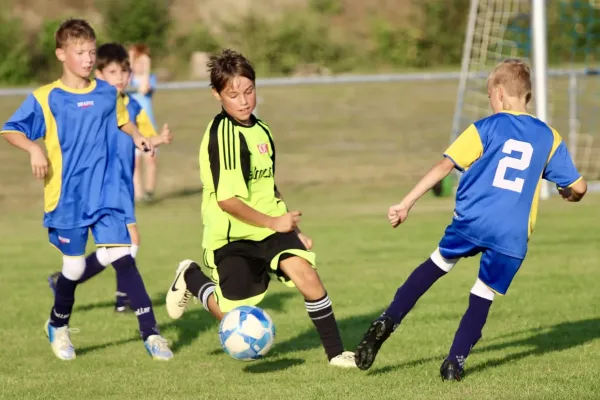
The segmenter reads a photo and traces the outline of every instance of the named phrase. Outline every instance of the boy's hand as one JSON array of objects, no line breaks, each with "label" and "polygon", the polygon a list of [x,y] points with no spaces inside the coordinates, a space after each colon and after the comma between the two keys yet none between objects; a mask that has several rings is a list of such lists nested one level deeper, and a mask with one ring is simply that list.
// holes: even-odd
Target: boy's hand
[{"label": "boy's hand", "polygon": [[313,242],[311,238],[302,233],[298,233],[298,236],[301,242],[303,243],[307,250],[311,250],[312,246],[313,246]]},{"label": "boy's hand", "polygon": [[170,144],[172,141],[172,135],[170,130],[168,126],[169,125],[165,123],[163,126],[163,127],[160,134],[162,144]]},{"label": "boy's hand", "polygon": [[140,151],[145,152],[150,152],[151,155],[154,155],[154,146],[151,140],[150,140],[146,138],[137,131],[132,135],[132,138],[136,146]]},{"label": "boy's hand", "polygon": [[557,190],[559,194],[560,194],[562,198],[568,201],[572,194],[572,192],[571,188],[563,188],[557,185],[556,186]]},{"label": "boy's hand", "polygon": [[395,205],[391,206],[388,211],[388,220],[394,229],[402,223],[404,223],[407,218],[409,209],[402,203]]},{"label": "boy's hand", "polygon": [[44,179],[48,172],[48,161],[46,156],[43,150],[36,143],[31,147],[30,154],[30,161],[33,174],[36,179]]},{"label": "boy's hand", "polygon": [[303,214],[299,211],[292,211],[280,216],[273,219],[270,227],[269,228],[277,232],[284,233],[290,232],[294,230],[300,220],[300,216]]}]

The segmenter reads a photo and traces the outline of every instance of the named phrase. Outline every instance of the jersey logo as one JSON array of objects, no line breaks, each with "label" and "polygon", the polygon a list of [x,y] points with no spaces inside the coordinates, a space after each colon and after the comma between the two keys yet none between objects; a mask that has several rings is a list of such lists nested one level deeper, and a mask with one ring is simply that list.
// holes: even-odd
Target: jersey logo
[{"label": "jersey logo", "polygon": [[91,101],[85,101],[77,102],[77,106],[80,108],[88,108],[94,105],[94,101],[89,100]]},{"label": "jersey logo", "polygon": [[58,236],[58,239],[60,243],[64,244],[68,244],[72,241],[68,238],[62,237],[63,236]]},{"label": "jersey logo", "polygon": [[264,144],[258,144],[257,147],[260,154],[263,154],[268,153],[268,144],[262,143]]}]

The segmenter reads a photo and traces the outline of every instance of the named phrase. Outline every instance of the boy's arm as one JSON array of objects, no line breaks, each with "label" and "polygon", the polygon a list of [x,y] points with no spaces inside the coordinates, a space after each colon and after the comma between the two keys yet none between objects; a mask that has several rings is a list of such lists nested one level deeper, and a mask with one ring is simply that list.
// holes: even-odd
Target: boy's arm
[{"label": "boy's arm", "polygon": [[431,189],[440,181],[449,175],[454,168],[464,171],[472,165],[483,153],[483,145],[477,129],[474,125],[470,125],[451,145],[444,154],[444,159],[440,161],[433,167],[426,174],[400,203],[390,207],[388,211],[388,218],[391,225],[395,228],[406,220],[409,211],[420,198]]},{"label": "boy's arm", "polygon": [[154,147],[151,141],[143,136],[139,131],[133,122],[130,121],[129,113],[125,104],[123,96],[117,94],[116,99],[116,104],[117,124],[121,130],[131,136],[136,146],[139,150],[153,154],[154,150]]},{"label": "boy's arm", "polygon": [[444,158],[428,171],[425,175],[400,203],[390,207],[388,211],[388,218],[391,225],[395,228],[406,220],[409,212],[419,198],[420,198],[432,188],[437,183],[450,174],[450,172],[454,169],[455,165],[450,159]]},{"label": "boy's arm", "polygon": [[[313,240],[301,231],[298,225],[298,223],[296,223],[294,230],[297,234],[302,243],[304,244],[307,249],[307,250],[311,250],[313,246]],[[277,186],[275,186],[275,196],[283,202],[284,202],[284,200],[282,195]]]},{"label": "boy's arm", "polygon": [[301,213],[297,211],[287,213],[279,217],[269,216],[252,208],[240,199],[249,197],[247,183],[244,177],[244,170],[249,170],[249,165],[242,166],[243,161],[249,163],[249,158],[241,157],[242,148],[244,144],[240,139],[239,134],[230,134],[230,124],[227,120],[223,120],[216,126],[211,126],[210,131],[206,132],[208,143],[207,150],[209,163],[216,194],[216,199],[220,208],[225,212],[247,224],[270,229],[279,232],[291,232],[299,220]]},{"label": "boy's arm", "polygon": [[164,124],[160,135],[152,136],[151,135],[150,139],[155,148],[163,144],[170,144],[172,141],[172,135],[170,130],[168,126],[168,124]]},{"label": "boy's arm", "polygon": [[560,141],[554,152],[551,156],[544,170],[543,178],[556,184],[559,194],[566,200],[572,202],[577,202],[581,200],[587,191],[587,184],[575,166],[568,150],[562,139],[558,133],[554,131],[556,140]]},{"label": "boy's arm", "polygon": [[573,202],[579,202],[583,198],[587,191],[587,183],[582,177],[570,186],[565,188],[557,187],[559,193],[566,201]]},{"label": "boy's arm", "polygon": [[260,212],[249,206],[236,197],[232,197],[218,202],[220,208],[224,211],[238,219],[248,224],[260,227],[264,227],[277,232],[288,232],[293,231],[300,219],[301,212],[297,211],[293,211],[285,214],[279,217],[272,217]]},{"label": "boy's arm", "polygon": [[444,158],[432,167],[415,186],[404,198],[401,203],[410,210],[416,202],[419,199],[430,190],[439,182],[450,174],[455,167],[455,165],[449,158]]},{"label": "boy's arm", "polygon": [[33,176],[38,179],[42,179],[48,174],[48,161],[44,152],[38,144],[30,140],[23,134],[19,132],[3,131],[2,134],[3,138],[9,143],[14,146],[28,152],[30,155],[30,162]]},{"label": "boy's arm", "polygon": [[142,151],[147,152],[154,153],[154,147],[152,141],[146,138],[141,134],[137,128],[131,121],[127,121],[125,124],[120,126],[120,129],[127,134],[131,136],[137,148]]},{"label": "boy's arm", "polygon": [[33,175],[38,179],[42,179],[48,174],[48,161],[44,152],[40,146],[34,141],[43,137],[46,131],[44,115],[40,105],[33,94],[28,96],[19,108],[4,125],[0,132],[7,142],[16,147],[28,152],[30,155],[30,161]]}]

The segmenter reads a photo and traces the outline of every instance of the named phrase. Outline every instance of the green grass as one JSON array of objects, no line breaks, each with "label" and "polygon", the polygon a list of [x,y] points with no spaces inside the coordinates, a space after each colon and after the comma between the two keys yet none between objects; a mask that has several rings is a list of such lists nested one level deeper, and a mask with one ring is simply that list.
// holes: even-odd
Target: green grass
[{"label": "green grass", "polygon": [[[238,362],[222,354],[215,324],[199,304],[193,304],[181,320],[171,322],[164,308],[164,296],[180,259],[201,257],[200,189],[197,165],[197,148],[208,119],[217,111],[208,92],[159,92],[157,99],[158,120],[168,120],[177,141],[160,152],[159,203],[137,209],[142,241],[138,261],[163,332],[177,354],[170,363],[153,362],[146,354],[138,334],[135,317],[113,314],[114,271],[110,270],[79,288],[71,325],[82,331],[72,336],[79,357],[73,362],[61,362],[53,357],[42,328],[51,307],[51,294],[46,283],[47,275],[60,267],[60,256],[47,243],[46,233],[41,226],[41,185],[30,178],[26,155],[0,144],[0,158],[4,167],[0,176],[0,245],[1,341],[4,346],[0,368],[0,398],[153,399],[258,399],[398,399],[500,399],[597,398],[599,383],[600,329],[598,280],[600,197],[590,196],[576,206],[554,199],[543,203],[528,257],[507,296],[495,300],[482,338],[467,362],[467,378],[455,384],[442,383],[437,372],[467,304],[469,290],[477,276],[477,260],[465,260],[428,292],[383,349],[370,372],[337,370],[327,365],[323,351],[298,293],[274,282],[263,305],[273,317],[277,327],[277,342],[266,360],[249,363]],[[315,241],[319,271],[331,297],[347,349],[353,349],[371,320],[381,312],[405,278],[435,247],[451,217],[453,200],[428,197],[418,204],[405,226],[393,231],[386,223],[387,206],[400,199],[404,192],[447,145],[456,87],[451,83],[410,84],[280,88],[261,89],[260,113],[274,129],[278,146],[278,181],[290,207],[304,211],[302,227]],[[0,98],[0,120],[5,120],[22,99]]]}]

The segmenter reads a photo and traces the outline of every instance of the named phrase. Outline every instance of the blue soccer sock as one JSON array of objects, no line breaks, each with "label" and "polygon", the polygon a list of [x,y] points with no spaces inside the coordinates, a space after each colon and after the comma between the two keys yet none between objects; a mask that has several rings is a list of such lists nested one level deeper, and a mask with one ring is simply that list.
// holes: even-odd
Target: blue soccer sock
[{"label": "blue soccer sock", "polygon": [[402,286],[398,289],[392,302],[384,314],[390,317],[397,326],[403,319],[414,306],[418,300],[438,279],[447,273],[436,265],[430,257],[425,262],[415,269]]},{"label": "blue soccer sock", "polygon": [[50,314],[50,324],[55,327],[61,327],[68,325],[75,299],[75,290],[77,285],[77,281],[73,281],[68,279],[61,273],[58,278],[56,284],[56,291],[54,299],[54,304]]},{"label": "blue soccer sock", "polygon": [[97,256],[97,252],[93,252],[88,256],[86,258],[86,266],[83,274],[77,283],[83,283],[93,277],[102,272],[106,269],[104,265],[102,265]]},{"label": "blue soccer sock", "polygon": [[131,307],[133,308],[138,319],[140,333],[144,342],[148,337],[159,333],[150,298],[146,290],[141,276],[137,268],[135,261],[129,254],[111,263],[117,272],[117,282],[121,283],[125,293],[129,296]]},{"label": "blue soccer sock", "polygon": [[492,301],[478,296],[471,293],[469,299],[469,306],[460,323],[457,331],[447,359],[457,361],[461,369],[464,367],[464,363],[471,350],[482,336],[482,330],[486,322]]}]

